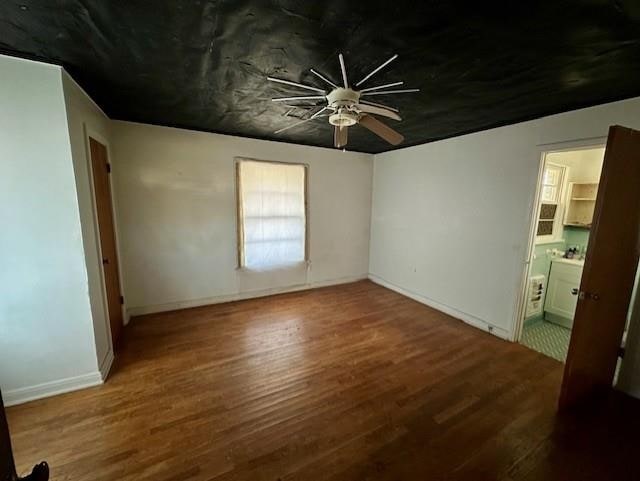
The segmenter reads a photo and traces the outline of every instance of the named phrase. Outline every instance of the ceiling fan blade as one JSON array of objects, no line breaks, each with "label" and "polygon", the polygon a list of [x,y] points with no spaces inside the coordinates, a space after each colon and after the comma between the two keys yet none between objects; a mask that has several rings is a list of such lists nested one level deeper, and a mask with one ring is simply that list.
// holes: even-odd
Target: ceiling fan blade
[{"label": "ceiling fan blade", "polygon": [[366,114],[360,117],[359,124],[361,125],[380,137],[392,145],[399,145],[405,138],[399,133],[373,117]]},{"label": "ceiling fan blade", "polygon": [[326,93],[325,90],[318,88],[286,80],[272,77],[267,77],[267,80],[272,82],[279,83],[292,86],[309,90],[321,93]]},{"label": "ceiling fan blade", "polygon": [[365,104],[379,107],[396,112],[397,113],[400,111],[396,108],[390,106],[362,99],[360,99],[359,102],[361,104]]},{"label": "ceiling fan blade", "polygon": [[366,104],[360,103],[357,108],[362,112],[373,114],[393,119],[398,121],[402,120],[398,113],[394,112],[393,110],[382,107]]},{"label": "ceiling fan blade", "polygon": [[344,126],[340,127],[335,125],[334,130],[334,145],[337,149],[346,146],[348,139],[348,127]]},{"label": "ceiling fan blade", "polygon": [[316,112],[308,118],[306,119],[301,120],[290,125],[280,129],[274,132],[274,134],[277,134],[298,126],[307,122],[315,119],[319,117],[324,117],[327,115],[320,115],[326,110],[330,108],[328,106],[324,106],[324,107]]}]

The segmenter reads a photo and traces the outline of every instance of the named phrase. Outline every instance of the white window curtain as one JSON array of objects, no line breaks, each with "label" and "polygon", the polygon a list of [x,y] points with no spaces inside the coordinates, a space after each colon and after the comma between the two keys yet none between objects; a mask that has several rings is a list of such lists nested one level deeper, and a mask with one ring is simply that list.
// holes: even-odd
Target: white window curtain
[{"label": "white window curtain", "polygon": [[239,180],[239,203],[241,227],[241,260],[242,266],[250,269],[263,270],[299,263],[305,261],[306,237],[305,189],[305,169],[304,165],[284,164],[255,161],[240,161],[238,170]]}]

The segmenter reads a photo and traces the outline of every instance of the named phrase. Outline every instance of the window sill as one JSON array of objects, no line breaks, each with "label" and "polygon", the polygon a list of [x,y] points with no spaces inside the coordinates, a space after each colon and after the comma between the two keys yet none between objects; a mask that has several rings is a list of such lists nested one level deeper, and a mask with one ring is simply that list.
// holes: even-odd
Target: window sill
[{"label": "window sill", "polygon": [[303,267],[307,267],[310,263],[309,261],[300,261],[291,263],[271,266],[257,267],[237,266],[236,271],[251,273],[258,273],[278,271]]}]

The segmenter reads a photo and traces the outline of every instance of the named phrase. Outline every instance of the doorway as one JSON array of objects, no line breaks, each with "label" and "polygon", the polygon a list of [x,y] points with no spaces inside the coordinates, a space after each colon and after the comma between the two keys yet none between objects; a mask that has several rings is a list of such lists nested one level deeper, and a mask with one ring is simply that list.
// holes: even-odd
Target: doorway
[{"label": "doorway", "polygon": [[519,342],[527,347],[564,363],[567,356],[580,287],[605,152],[605,145],[593,145],[563,150],[553,150],[543,153],[542,173],[538,183],[538,199],[533,212],[533,247],[529,265],[524,314]]},{"label": "doorway", "polygon": [[[569,330],[570,334],[558,407],[564,409],[583,401],[610,394],[618,362],[624,354],[623,342],[631,305],[640,257],[640,192],[637,187],[637,180],[640,176],[640,131],[613,125],[609,130],[598,185],[590,178],[588,182],[568,183],[568,170],[550,174],[548,167],[552,164],[551,151],[543,153],[531,232],[527,265],[520,305],[520,313],[514,338],[519,342],[525,337],[524,321],[532,314],[532,310],[542,311],[542,319]],[[538,259],[535,242],[543,236],[552,236],[556,234],[550,226],[558,220],[557,214],[563,219],[563,227],[564,253],[545,250],[551,264],[547,282],[536,283],[532,278],[533,262]],[[588,228],[588,246],[585,250],[580,244],[567,244],[564,234],[565,227]],[[559,187],[563,184],[559,198],[565,200],[563,204],[549,200],[554,189]],[[577,288],[573,287],[578,276],[569,275],[568,267],[582,267]],[[575,297],[575,304],[569,301],[571,295]],[[558,181],[565,175],[567,181]],[[587,147],[600,148],[600,144]],[[578,150],[586,150],[582,144]],[[554,297],[554,288],[559,293]]]},{"label": "doorway", "polygon": [[123,299],[120,286],[117,251],[112,203],[110,178],[111,168],[109,161],[107,147],[96,139],[89,137],[89,142],[96,212],[98,227],[103,279],[107,302],[107,310],[113,346],[117,347],[123,324],[123,314],[122,309]]}]

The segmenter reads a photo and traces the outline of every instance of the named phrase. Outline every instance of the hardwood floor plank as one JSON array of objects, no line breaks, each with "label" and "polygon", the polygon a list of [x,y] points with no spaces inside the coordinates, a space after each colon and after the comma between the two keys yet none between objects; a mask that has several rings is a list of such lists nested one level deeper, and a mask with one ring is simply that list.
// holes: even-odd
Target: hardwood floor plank
[{"label": "hardwood floor plank", "polygon": [[[235,481],[337,481],[446,479],[477,480],[589,479],[584,470],[598,474],[601,479],[640,479],[635,471],[616,465],[619,454],[635,457],[639,442],[628,439],[640,429],[640,422],[625,420],[626,426],[611,428],[604,414],[593,424],[587,415],[558,418],[555,410],[563,365],[514,343],[505,342],[369,281],[269,297],[138,317],[125,329],[112,375],[105,385],[9,408],[8,413],[17,464],[25,472],[35,460],[48,459],[54,479],[74,480]],[[620,425],[623,413],[637,412],[638,402],[617,398],[610,407],[616,410],[615,421]],[[622,446],[615,450],[592,438],[597,435],[614,439]],[[570,436],[582,439],[572,446]]]}]

